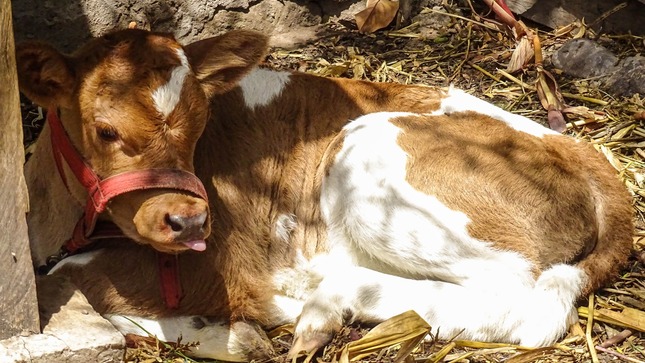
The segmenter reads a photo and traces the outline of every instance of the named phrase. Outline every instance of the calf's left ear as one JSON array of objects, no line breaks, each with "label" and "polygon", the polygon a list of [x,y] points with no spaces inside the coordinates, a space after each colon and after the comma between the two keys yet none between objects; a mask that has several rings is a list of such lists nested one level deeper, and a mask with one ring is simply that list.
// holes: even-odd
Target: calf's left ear
[{"label": "calf's left ear", "polygon": [[268,44],[268,38],[261,33],[243,30],[235,30],[216,37],[203,40],[184,46],[184,50],[195,74],[208,97],[226,92],[235,87],[241,78],[262,61],[267,52]]},{"label": "calf's left ear", "polygon": [[29,98],[36,103],[44,107],[55,106],[70,107],[74,90],[75,78],[68,58],[49,45],[42,43],[32,42],[16,45],[16,57],[19,85],[20,90]]}]

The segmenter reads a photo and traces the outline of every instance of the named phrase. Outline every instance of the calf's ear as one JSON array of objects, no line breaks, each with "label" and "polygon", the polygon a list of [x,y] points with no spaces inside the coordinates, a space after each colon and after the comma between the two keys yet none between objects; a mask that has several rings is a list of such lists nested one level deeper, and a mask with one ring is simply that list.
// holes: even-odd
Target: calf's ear
[{"label": "calf's ear", "polygon": [[16,60],[20,90],[29,98],[36,103],[44,107],[57,106],[70,107],[75,83],[75,77],[68,58],[49,45],[42,43],[32,42],[16,45]]},{"label": "calf's ear", "polygon": [[202,40],[183,47],[195,74],[208,97],[226,92],[235,87],[241,78],[257,65],[265,56],[268,46],[268,38],[261,33],[243,30],[235,30],[216,37]]}]

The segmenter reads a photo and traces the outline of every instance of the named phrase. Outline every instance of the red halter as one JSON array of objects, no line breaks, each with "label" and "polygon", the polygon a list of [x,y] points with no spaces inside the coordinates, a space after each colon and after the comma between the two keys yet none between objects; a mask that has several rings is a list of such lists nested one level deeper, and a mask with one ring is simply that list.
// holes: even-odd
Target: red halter
[{"label": "red halter", "polygon": [[[47,119],[51,129],[51,141],[55,162],[60,175],[69,191],[69,187],[63,169],[63,160],[67,163],[76,178],[83,186],[88,194],[84,214],[75,226],[72,236],[64,245],[65,252],[72,254],[97,239],[115,237],[125,237],[116,226],[104,228],[100,228],[101,233],[96,233],[98,215],[103,212],[111,199],[119,195],[136,190],[155,189],[163,188],[180,190],[189,192],[207,201],[207,196],[204,186],[194,174],[179,169],[152,169],[126,172],[104,179],[100,179],[74,147],[64,129],[55,109],[50,109],[47,114]],[[159,271],[163,294],[167,307],[174,309],[178,308],[181,295],[181,287],[179,283],[178,273],[177,256],[158,253]]]}]

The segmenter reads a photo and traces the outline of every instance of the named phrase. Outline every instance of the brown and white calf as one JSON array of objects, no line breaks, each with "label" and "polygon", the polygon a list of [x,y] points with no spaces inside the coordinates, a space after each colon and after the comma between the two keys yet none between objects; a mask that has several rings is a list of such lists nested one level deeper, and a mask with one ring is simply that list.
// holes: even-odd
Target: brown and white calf
[{"label": "brown and white calf", "polygon": [[[75,146],[102,179],[136,169],[174,168],[196,173],[206,187],[210,205],[189,193],[169,189],[138,190],[113,199],[102,217],[114,221],[132,241],[106,241],[90,251],[66,258],[52,273],[68,275],[95,307],[125,333],[144,333],[129,318],[164,340],[200,341],[195,355],[230,360],[243,360],[272,354],[263,329],[296,322],[293,354],[322,346],[347,319],[373,323],[414,308],[443,337],[512,342],[530,346],[549,345],[561,337],[576,318],[575,302],[614,278],[630,252],[633,226],[629,196],[609,164],[589,145],[555,133],[526,118],[505,111],[460,90],[322,78],[306,74],[258,68],[268,45],[263,35],[239,30],[182,47],[169,35],[127,29],[93,40],[69,57],[44,44],[26,44],[17,49],[21,88],[30,98],[58,113]],[[28,219],[35,264],[40,265],[64,243],[81,214],[85,193],[68,172],[69,192],[57,174],[46,127],[26,170],[31,200]],[[176,253],[183,296],[178,309],[167,309],[160,293],[156,251]]]}]

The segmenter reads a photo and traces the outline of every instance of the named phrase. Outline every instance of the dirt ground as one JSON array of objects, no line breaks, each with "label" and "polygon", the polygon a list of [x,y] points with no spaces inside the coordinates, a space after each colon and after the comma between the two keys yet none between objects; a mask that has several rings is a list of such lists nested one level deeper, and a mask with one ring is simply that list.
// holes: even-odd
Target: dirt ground
[{"label": "dirt ground", "polygon": [[[645,325],[645,217],[645,146],[644,95],[618,98],[604,91],[595,79],[572,79],[550,66],[548,56],[567,40],[576,37],[591,37],[621,57],[645,53],[645,38],[636,36],[595,34],[579,23],[572,25],[570,30],[548,31],[537,28],[545,55],[545,68],[552,73],[560,86],[567,106],[576,107],[577,112],[568,113],[566,133],[592,144],[610,160],[633,195],[636,225],[633,257],[617,282],[595,294],[592,306],[587,300],[580,302],[580,323],[572,328],[572,333],[554,347],[537,350],[529,350],[509,345],[478,345],[472,342],[452,341],[430,341],[422,343],[404,362],[645,362],[645,336],[642,332]],[[466,2],[445,2],[442,6],[425,9],[408,27],[401,29],[392,27],[367,36],[340,24],[329,24],[322,39],[294,50],[273,49],[266,61],[267,66],[303,71],[329,77],[347,77],[374,81],[447,86],[453,84],[509,110],[546,124],[547,112],[541,105],[534,87],[537,77],[536,67],[532,64],[511,76],[504,71],[515,45],[514,37],[481,7],[472,11]],[[344,328],[325,350],[310,358],[312,362],[333,362],[347,342],[361,338],[370,328],[355,325]],[[154,345],[130,350],[128,358],[132,362],[154,361],[181,362],[187,359]],[[25,145],[28,149],[42,125],[42,112],[25,101],[23,106]],[[359,362],[393,362],[398,347],[389,347]],[[286,354],[292,337],[278,334],[274,339],[274,346],[279,353]],[[594,319],[587,338],[584,333],[587,328],[589,311]],[[465,310],[477,301],[464,301]],[[273,361],[284,362],[287,358],[282,355]],[[593,355],[589,346],[595,347]]]}]

